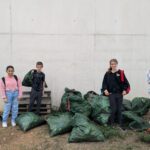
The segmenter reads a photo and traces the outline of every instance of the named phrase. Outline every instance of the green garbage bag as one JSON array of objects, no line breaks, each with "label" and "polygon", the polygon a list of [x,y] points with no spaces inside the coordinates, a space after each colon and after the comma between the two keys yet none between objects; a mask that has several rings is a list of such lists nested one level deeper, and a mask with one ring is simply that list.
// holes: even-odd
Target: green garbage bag
[{"label": "green garbage bag", "polygon": [[101,112],[106,113],[110,113],[110,107],[109,98],[105,96],[100,96],[100,107],[101,105],[100,109],[101,107]]},{"label": "green garbage bag", "polygon": [[[32,83],[33,73],[34,72],[37,70],[33,69],[29,71],[25,76],[22,82],[22,85],[28,87],[32,87]],[[48,87],[46,83],[45,84],[45,88],[47,88]]]},{"label": "green garbage bag", "polygon": [[[104,96],[102,96],[95,94],[92,96],[88,93],[84,96],[86,100],[89,100],[89,102],[92,108],[92,116],[94,116],[100,113],[110,113],[110,105],[108,97]],[[88,95],[90,96],[89,98]]]},{"label": "green garbage bag", "polygon": [[27,112],[23,114],[21,114],[21,115],[17,117],[16,121],[17,125],[22,129],[20,130],[27,131],[31,129],[41,125],[45,123],[45,120],[41,117],[37,115],[32,112]]},{"label": "green garbage bag", "polygon": [[85,116],[82,114],[76,113],[74,117],[73,118],[73,128],[71,134],[69,135],[68,142],[83,142],[88,141],[92,142],[93,141],[104,141],[105,139],[103,134],[98,126],[92,122]]},{"label": "green garbage bag", "polygon": [[84,95],[84,99],[90,102],[90,101],[94,101],[92,100],[96,98],[100,96],[95,92],[94,91],[90,91],[88,92]]},{"label": "green garbage bag", "polygon": [[82,99],[82,95],[81,92],[74,90],[76,89],[71,89],[65,88],[65,92],[62,97],[61,100],[60,109],[61,111],[65,111],[69,109],[70,98],[70,96],[72,100],[76,101],[80,101]]},{"label": "green garbage bag", "polygon": [[150,99],[148,98],[141,97],[137,97],[133,99],[132,102],[132,111],[133,111],[137,114],[141,116],[145,115],[149,110],[150,106]]},{"label": "green garbage bag", "polygon": [[98,96],[93,99],[94,100],[89,101],[90,104],[92,109],[91,116],[92,118],[100,114],[101,112],[101,104],[100,97]]},{"label": "green garbage bag", "polygon": [[103,125],[107,124],[110,116],[110,114],[106,114],[102,113],[103,114],[100,114],[94,118],[95,121],[100,124]]},{"label": "green garbage bag", "polygon": [[101,96],[92,91],[89,91],[84,97],[90,104],[92,108],[91,117],[93,120],[102,125],[103,125],[107,124],[110,116],[110,105],[108,97],[104,96]]},{"label": "green garbage bag", "polygon": [[56,112],[54,113],[53,113],[48,116],[47,123],[49,127],[50,135],[53,136],[59,135],[67,132],[71,131],[72,127],[72,114],[68,112],[63,113],[61,112]]},{"label": "green garbage bag", "polygon": [[129,125],[127,126],[131,129],[137,130],[140,131],[145,130],[150,127],[150,124],[142,118],[135,113],[131,111],[126,111],[122,113],[124,118],[125,118],[125,123]]},{"label": "green garbage bag", "polygon": [[123,109],[124,111],[128,111],[132,110],[132,102],[130,100],[124,99],[123,102]]},{"label": "green garbage bag", "polygon": [[66,88],[65,91],[64,95],[62,97],[60,107],[60,111],[64,112],[68,111],[73,113],[73,114],[77,113],[81,113],[87,116],[89,116],[91,112],[91,107],[89,103],[87,102],[89,101],[87,101],[82,98],[82,94],[80,92],[73,89],[73,90]]},{"label": "green garbage bag", "polygon": [[22,82],[23,87],[24,86],[31,87],[32,85],[32,76],[34,69],[33,69],[29,71],[25,76]]},{"label": "green garbage bag", "polygon": [[91,114],[91,107],[89,103],[87,101],[83,100],[79,102],[74,102],[70,101],[71,103],[70,107],[71,105],[71,112],[75,114],[76,113],[80,113],[85,115],[88,116]]},{"label": "green garbage bag", "polygon": [[143,103],[141,98],[139,97],[137,97],[133,99],[132,102],[132,110],[136,110],[141,108],[142,106],[143,108],[144,103]]},{"label": "green garbage bag", "polygon": [[139,131],[148,130],[146,129],[150,128],[150,124],[147,122],[146,121],[140,122],[133,121],[133,123],[132,121],[129,125],[129,128],[132,129]]},{"label": "green garbage bag", "polygon": [[135,113],[131,111],[126,111],[122,112],[122,114],[126,121],[127,120],[130,122],[135,121],[139,123],[144,122],[143,118],[140,117]]}]

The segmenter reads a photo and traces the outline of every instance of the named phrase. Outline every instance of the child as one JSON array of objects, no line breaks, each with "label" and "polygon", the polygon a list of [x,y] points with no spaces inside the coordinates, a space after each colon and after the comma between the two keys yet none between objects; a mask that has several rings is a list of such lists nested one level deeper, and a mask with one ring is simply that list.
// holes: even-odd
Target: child
[{"label": "child", "polygon": [[102,91],[104,94],[104,95],[109,97],[110,106],[111,110],[111,115],[109,119],[109,124],[112,125],[117,121],[117,122],[121,127],[122,123],[122,114],[121,110],[122,108],[123,96],[129,93],[130,89],[130,85],[123,71],[124,70],[119,70],[117,69],[118,63],[119,62],[115,59],[111,59],[110,62],[110,67],[106,73],[103,80],[102,87]]},{"label": "child", "polygon": [[42,97],[43,93],[44,95],[45,79],[45,75],[42,71],[43,67],[43,63],[41,62],[37,62],[36,65],[36,70],[33,70],[32,85],[30,100],[29,109],[30,113],[33,109],[33,106],[35,101],[37,102],[36,113],[36,114],[40,114],[40,109]]},{"label": "child", "polygon": [[21,99],[22,95],[22,87],[20,79],[15,75],[14,74],[14,67],[12,66],[8,66],[6,69],[6,71],[8,75],[5,78],[4,76],[0,82],[0,91],[3,99],[5,103],[4,108],[4,110],[2,118],[2,127],[7,127],[7,121],[10,111],[12,111],[11,125],[14,127],[15,125],[16,127],[16,123],[15,121],[17,117],[18,113],[18,100]]}]

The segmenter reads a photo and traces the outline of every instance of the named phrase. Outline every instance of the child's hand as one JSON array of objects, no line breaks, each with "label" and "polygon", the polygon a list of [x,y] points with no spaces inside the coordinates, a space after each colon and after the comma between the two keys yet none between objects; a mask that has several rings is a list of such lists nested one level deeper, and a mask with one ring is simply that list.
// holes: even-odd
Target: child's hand
[{"label": "child's hand", "polygon": [[22,97],[18,97],[19,102],[21,99],[22,101]]},{"label": "child's hand", "polygon": [[8,102],[7,98],[3,98],[4,102],[7,103]]},{"label": "child's hand", "polygon": [[108,90],[105,90],[104,93],[106,96],[109,96],[109,94]]},{"label": "child's hand", "polygon": [[34,69],[32,69],[31,73],[34,73]]},{"label": "child's hand", "polygon": [[122,95],[126,95],[127,94],[125,90],[124,92],[123,90]]}]

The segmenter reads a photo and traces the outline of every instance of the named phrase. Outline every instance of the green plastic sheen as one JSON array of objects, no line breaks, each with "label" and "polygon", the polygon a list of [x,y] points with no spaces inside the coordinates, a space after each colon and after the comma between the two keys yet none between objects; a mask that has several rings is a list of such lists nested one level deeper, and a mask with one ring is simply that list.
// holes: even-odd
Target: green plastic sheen
[{"label": "green plastic sheen", "polygon": [[20,130],[27,131],[31,129],[41,125],[45,123],[45,120],[39,116],[35,114],[32,112],[29,112],[25,113],[21,115],[18,117],[17,117],[16,121],[17,125],[22,129]]},{"label": "green plastic sheen", "polygon": [[98,126],[96,126],[96,124],[90,121],[87,117],[82,114],[76,113],[73,119],[73,127],[74,127],[68,139],[68,142],[81,142],[90,141],[88,142],[104,141],[105,139],[103,134]]}]

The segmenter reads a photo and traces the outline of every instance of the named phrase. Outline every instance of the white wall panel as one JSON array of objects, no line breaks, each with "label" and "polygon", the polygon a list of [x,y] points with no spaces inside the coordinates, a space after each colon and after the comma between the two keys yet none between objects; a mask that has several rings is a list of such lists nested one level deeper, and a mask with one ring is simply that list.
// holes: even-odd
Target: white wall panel
[{"label": "white wall panel", "polygon": [[0,0],[0,70],[0,74],[2,77],[5,73],[5,67],[10,64],[14,65],[16,69],[16,72],[22,79],[27,71],[35,67],[36,61],[40,60],[44,62],[44,71],[46,74],[46,79],[52,94],[53,105],[59,105],[61,97],[65,87],[76,88],[84,93],[90,90],[94,90],[99,93],[103,76],[108,67],[108,63],[111,58],[117,58],[119,61],[119,67],[124,69],[131,84],[132,91],[126,98],[131,98],[135,96],[147,96],[146,70],[150,68],[150,22],[149,18],[150,14],[150,0],[67,0]]}]

